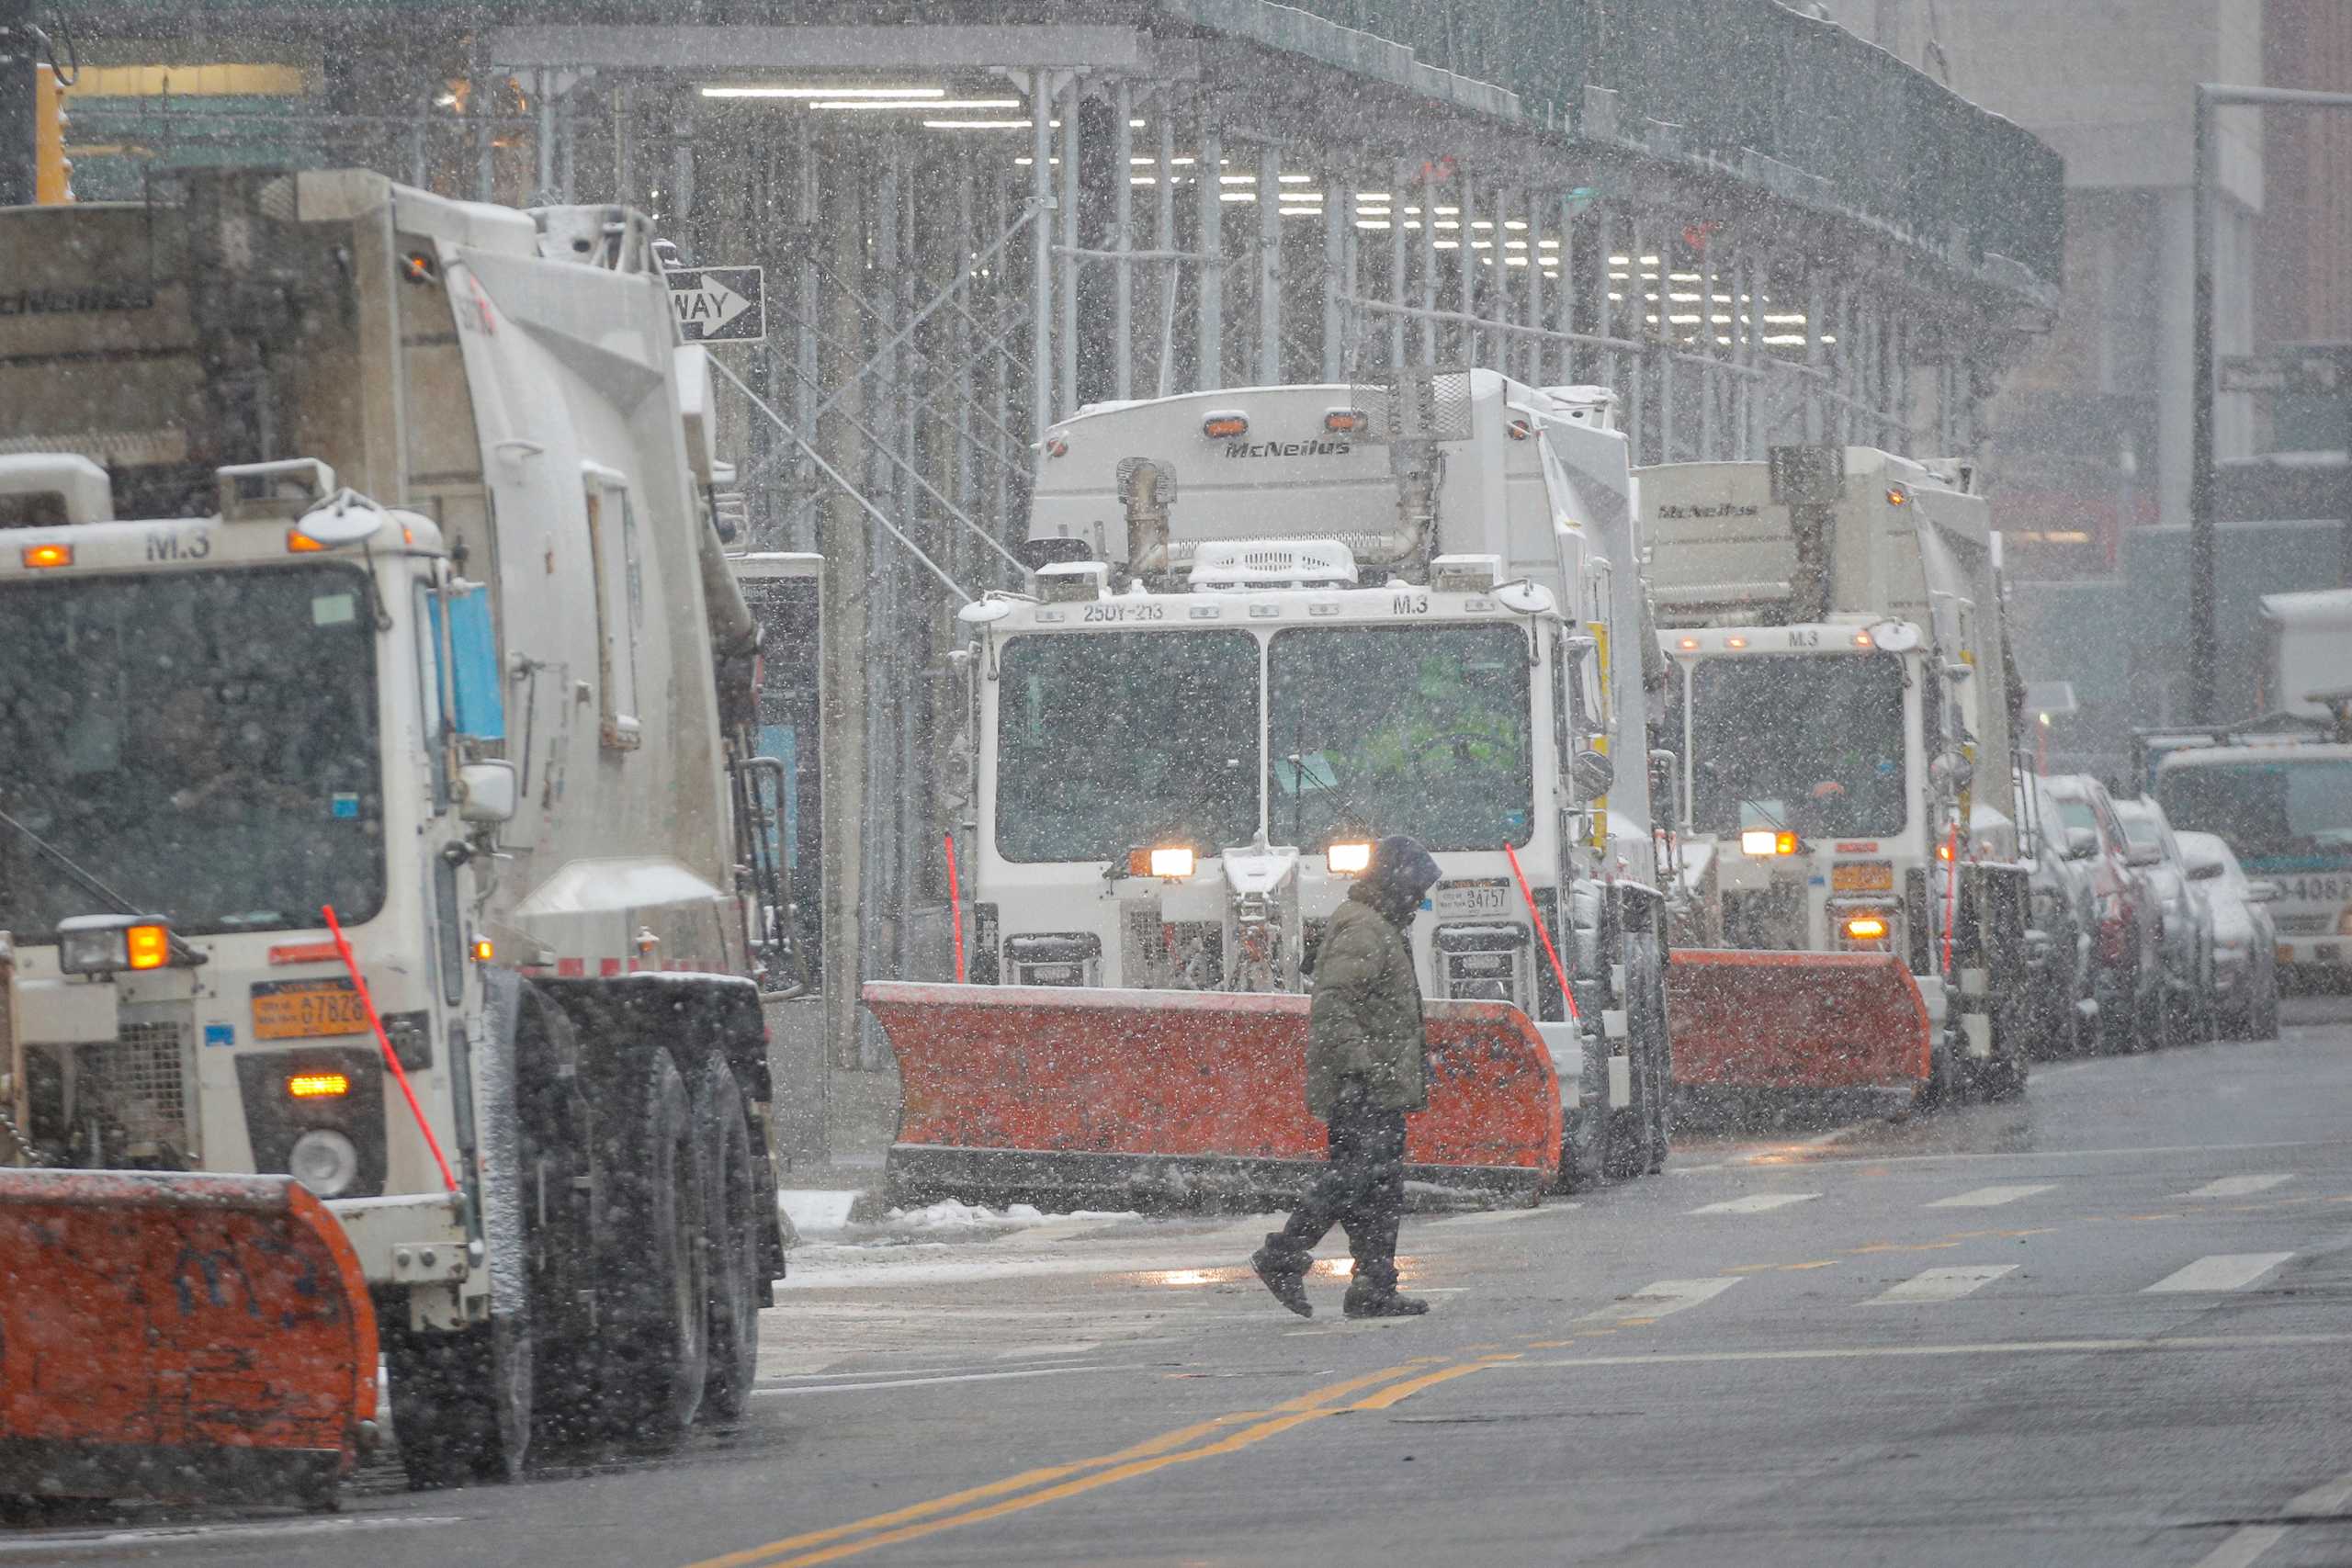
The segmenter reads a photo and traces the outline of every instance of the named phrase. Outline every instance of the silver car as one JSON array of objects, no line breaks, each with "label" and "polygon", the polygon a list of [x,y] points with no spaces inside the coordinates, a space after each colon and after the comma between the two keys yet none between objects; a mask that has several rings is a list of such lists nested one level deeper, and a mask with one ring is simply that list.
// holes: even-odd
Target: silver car
[{"label": "silver car", "polygon": [[2248,879],[2225,840],[2210,833],[2182,831],[2176,834],[2192,883],[2204,891],[2211,915],[2213,940],[2213,980],[2222,1032],[2232,1039],[2270,1039],[2278,1032],[2278,1007],[2275,921],[2266,906],[2278,897],[2279,890],[2275,883]]},{"label": "silver car", "polygon": [[2211,1040],[2216,1035],[2215,999],[2212,986],[2212,921],[2203,886],[2191,880],[2177,839],[2161,807],[2152,798],[2115,798],[2114,809],[2131,844],[2131,863],[2147,876],[2162,914],[2162,948],[2166,993],[2165,1029],[2167,1044]]}]

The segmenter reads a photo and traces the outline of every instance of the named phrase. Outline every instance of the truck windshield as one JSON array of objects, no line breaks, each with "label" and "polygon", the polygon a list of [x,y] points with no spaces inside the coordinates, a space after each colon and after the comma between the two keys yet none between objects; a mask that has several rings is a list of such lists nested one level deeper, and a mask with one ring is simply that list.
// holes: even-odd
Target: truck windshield
[{"label": "truck windshield", "polygon": [[1255,638],[1242,632],[1114,633],[1016,637],[1003,647],[1000,662],[995,818],[999,854],[1019,863],[1125,859],[1136,847],[1186,845],[1204,854],[1250,842],[1258,829],[1259,649]]},{"label": "truck windshield", "polygon": [[2222,838],[2241,858],[2258,870],[2286,870],[2339,865],[2352,859],[2352,758],[2280,759],[2176,766],[2164,770],[2157,787],[2158,799],[2177,830],[2208,831]]},{"label": "truck windshield", "polygon": [[[190,933],[314,927],[327,903],[345,920],[368,919],[382,903],[384,874],[374,682],[374,625],[363,578],[348,568],[316,564],[257,570],[0,584],[0,807],[139,908]],[[17,835],[0,828],[0,928],[40,939],[68,916],[114,912]]]},{"label": "truck windshield", "polygon": [[1898,833],[1905,827],[1904,671],[1893,657],[1838,654],[1702,660],[1691,671],[1693,830],[1727,835],[1753,824],[1786,826],[1803,833],[1873,836]]},{"label": "truck windshield", "polygon": [[1269,797],[1274,837],[1315,851],[1336,838],[1410,834],[1433,851],[1490,850],[1502,843],[1525,844],[1531,827],[1529,657],[1525,633],[1508,626],[1410,626],[1283,631],[1271,640]]}]

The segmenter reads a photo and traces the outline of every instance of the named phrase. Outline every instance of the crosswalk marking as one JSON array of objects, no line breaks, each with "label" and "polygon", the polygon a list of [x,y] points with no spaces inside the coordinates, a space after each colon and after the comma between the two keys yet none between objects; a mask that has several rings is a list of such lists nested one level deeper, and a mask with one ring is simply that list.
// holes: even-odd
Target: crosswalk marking
[{"label": "crosswalk marking", "polygon": [[1717,1277],[1655,1281],[1623,1300],[1574,1320],[1578,1324],[1588,1325],[1633,1320],[1652,1321],[1705,1303],[1741,1281],[1741,1277]]},{"label": "crosswalk marking", "polygon": [[1932,1208],[1976,1208],[2000,1206],[2052,1190],[2054,1184],[1988,1186],[1935,1201],[1926,1206]]},{"label": "crosswalk marking", "polygon": [[2145,1289],[2143,1293],[2217,1292],[2240,1290],[2251,1284],[2295,1256],[2290,1252],[2233,1255],[2213,1255],[2199,1258]]},{"label": "crosswalk marking", "polygon": [[1931,1303],[1951,1301],[1969,1294],[1991,1281],[2015,1270],[2018,1265],[1970,1265],[1929,1269],[1894,1286],[1864,1304],[1878,1305]]},{"label": "crosswalk marking", "polygon": [[1816,1192],[1781,1193],[1759,1193],[1704,1205],[1688,1212],[1691,1214],[1749,1213],[1767,1212],[1819,1198],[1821,1194]]},{"label": "crosswalk marking", "polygon": [[2294,1179],[2289,1174],[2261,1174],[2222,1178],[2177,1196],[2195,1199],[2217,1199],[2247,1196],[2282,1185]]}]

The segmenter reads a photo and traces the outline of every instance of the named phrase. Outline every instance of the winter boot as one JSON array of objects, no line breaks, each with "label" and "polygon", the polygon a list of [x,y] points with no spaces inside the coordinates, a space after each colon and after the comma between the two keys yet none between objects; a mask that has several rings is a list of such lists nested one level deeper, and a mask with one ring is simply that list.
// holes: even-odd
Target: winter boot
[{"label": "winter boot", "polygon": [[1351,1319],[1398,1317],[1419,1315],[1428,1313],[1429,1303],[1426,1300],[1398,1293],[1393,1283],[1361,1277],[1351,1281],[1344,1298],[1343,1312]]},{"label": "winter boot", "polygon": [[1312,1317],[1314,1309],[1304,1290],[1302,1282],[1312,1263],[1311,1256],[1283,1251],[1270,1244],[1250,1255],[1250,1268],[1279,1303],[1300,1317]]}]

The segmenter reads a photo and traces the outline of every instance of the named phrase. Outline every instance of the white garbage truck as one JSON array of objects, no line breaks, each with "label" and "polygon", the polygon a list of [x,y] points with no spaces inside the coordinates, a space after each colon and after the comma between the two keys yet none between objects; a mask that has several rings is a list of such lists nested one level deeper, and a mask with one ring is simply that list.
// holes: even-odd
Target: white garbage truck
[{"label": "white garbage truck", "polygon": [[379,1336],[401,1460],[419,1485],[513,1475],[537,1431],[674,1441],[702,1412],[737,1413],[752,1389],[759,1312],[781,1270],[759,982],[793,967],[787,891],[763,819],[777,809],[776,768],[751,746],[756,635],[713,527],[711,390],[701,350],[680,346],[646,219],[616,207],[522,211],[443,200],[365,173],[191,175],[179,202],[19,209],[1,216],[0,490],[0,1326],[10,1346],[73,1342],[91,1380],[45,1378],[24,1354],[0,1366],[0,1493],[331,1494],[370,1430]]},{"label": "white garbage truck", "polygon": [[[1028,526],[1036,593],[992,594],[961,612],[974,636],[967,987],[870,987],[909,1084],[892,1179],[906,1191],[1212,1190],[1220,1179],[1261,1201],[1295,1188],[1321,1150],[1297,1097],[1296,1053],[1318,935],[1385,835],[1419,838],[1444,870],[1412,932],[1439,1070],[1408,1159],[1428,1179],[1536,1186],[1655,1171],[1666,1155],[1662,898],[1648,820],[1645,613],[1627,450],[1600,389],[1539,389],[1477,370],[1409,373],[1375,384],[1253,387],[1085,409],[1045,433]],[[1536,1072],[1520,1044],[1536,1038],[1552,1071]],[[1503,1151],[1506,1123],[1528,1135]]]},{"label": "white garbage truck", "polygon": [[1734,1100],[1908,1100],[1965,1089],[2000,1097],[2022,1091],[2027,1069],[2024,985],[2028,869],[2018,859],[2011,732],[2018,690],[2006,655],[1996,535],[1964,464],[1912,461],[1863,446],[1775,448],[1769,461],[1669,465],[1639,471],[1659,647],[1674,666],[1657,743],[1677,755],[1676,952],[1670,972],[1679,1089]]}]

